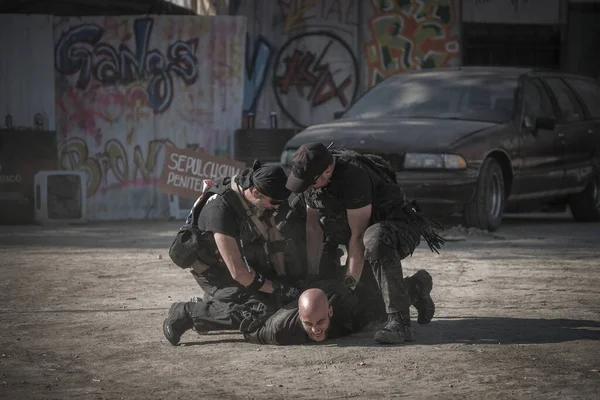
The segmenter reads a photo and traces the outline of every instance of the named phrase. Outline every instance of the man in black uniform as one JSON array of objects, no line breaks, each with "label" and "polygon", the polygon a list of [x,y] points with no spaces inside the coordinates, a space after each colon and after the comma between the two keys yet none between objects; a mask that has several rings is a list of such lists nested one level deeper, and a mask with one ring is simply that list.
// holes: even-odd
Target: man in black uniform
[{"label": "man in black uniform", "polygon": [[[240,321],[252,313],[259,315],[275,311],[277,307],[297,298],[300,291],[286,282],[282,240],[275,228],[272,212],[288,199],[290,192],[285,187],[287,177],[281,167],[261,166],[257,162],[253,169],[246,170],[239,176],[228,178],[203,195],[192,210],[184,228],[180,232],[170,251],[172,259],[182,268],[192,267],[191,273],[210,300],[173,304],[163,324],[164,335],[172,345],[177,345],[182,334],[193,327],[199,332],[220,329],[238,329]],[[182,262],[190,253],[193,263]],[[181,249],[190,251],[182,258]],[[192,243],[186,249],[185,243]],[[241,309],[235,305],[245,305]]]},{"label": "man in black uniform", "polygon": [[[298,300],[290,303],[271,315],[258,316],[249,309],[245,313],[246,317],[240,324],[240,329],[248,342],[259,344],[290,345],[307,343],[312,341],[321,342],[327,339],[333,339],[349,335],[360,331],[372,322],[380,322],[385,316],[385,308],[381,296],[379,300],[380,304],[369,299],[369,293],[375,288],[366,286],[362,283],[354,290],[338,279],[329,279],[316,282],[301,294]],[[403,280],[413,306],[420,301],[421,293],[431,291],[432,281],[430,275],[424,270],[419,270],[416,274]],[[235,314],[240,315],[241,309]],[[422,283],[427,286],[421,288]]]},{"label": "man in black uniform", "polygon": [[[435,233],[434,228],[441,228],[438,224],[424,216],[415,204],[407,200],[390,166],[380,157],[372,155],[362,155],[348,149],[335,149],[331,151],[320,143],[311,143],[300,146],[292,161],[292,168],[286,187],[296,193],[305,192],[307,206],[307,257],[309,273],[318,273],[324,243],[342,244],[347,246],[348,252],[346,284],[354,289],[363,274],[364,263],[368,264],[380,289],[388,318],[387,324],[375,334],[374,340],[379,343],[399,344],[413,340],[409,309],[411,303],[408,289],[404,283],[401,262],[405,258],[413,253],[423,235],[432,251],[437,251],[445,241]],[[429,292],[420,292],[414,305],[419,313],[418,323],[428,323],[434,315],[435,307]],[[421,282],[420,287],[428,286]]]}]

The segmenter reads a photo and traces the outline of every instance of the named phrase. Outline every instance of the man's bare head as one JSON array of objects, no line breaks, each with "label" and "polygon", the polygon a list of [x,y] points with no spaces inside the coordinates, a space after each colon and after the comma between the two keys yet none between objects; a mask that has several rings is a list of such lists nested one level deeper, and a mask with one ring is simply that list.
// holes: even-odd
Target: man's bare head
[{"label": "man's bare head", "polygon": [[320,289],[313,288],[305,291],[301,294],[298,301],[299,315],[304,329],[312,340],[319,342],[324,341],[327,337],[327,330],[329,329],[330,319],[333,314],[333,310],[328,301],[327,295]]}]

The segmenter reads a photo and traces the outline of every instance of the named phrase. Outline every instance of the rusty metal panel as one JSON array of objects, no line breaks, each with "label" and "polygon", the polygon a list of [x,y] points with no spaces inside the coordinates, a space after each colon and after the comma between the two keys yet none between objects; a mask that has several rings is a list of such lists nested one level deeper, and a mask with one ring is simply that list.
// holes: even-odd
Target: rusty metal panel
[{"label": "rusty metal panel", "polygon": [[50,130],[56,130],[55,117],[54,70],[52,17],[47,15],[33,15],[5,14],[0,16],[0,127],[5,129],[8,115],[12,116],[12,126]]}]

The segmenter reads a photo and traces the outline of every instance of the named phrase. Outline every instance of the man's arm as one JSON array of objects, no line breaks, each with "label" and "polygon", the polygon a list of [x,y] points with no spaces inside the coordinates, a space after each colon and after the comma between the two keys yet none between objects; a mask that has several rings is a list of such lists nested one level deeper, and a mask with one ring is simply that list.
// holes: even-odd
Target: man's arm
[{"label": "man's arm", "polygon": [[351,276],[357,281],[360,279],[364,264],[364,254],[365,248],[363,240],[364,234],[369,225],[372,211],[372,204],[356,209],[347,209],[347,215],[348,223],[351,231],[351,235],[348,247],[348,269],[347,274]]},{"label": "man's arm", "polygon": [[307,206],[306,225],[306,242],[307,252],[308,274],[315,275],[319,273],[319,267],[323,246],[323,231],[319,224],[319,219],[317,210]]},{"label": "man's arm", "polygon": [[[286,275],[284,250],[271,253],[271,257],[277,276],[281,276]],[[285,239],[283,235],[275,228],[276,224],[273,217],[271,217],[271,224],[269,228],[268,227],[269,241],[272,243],[279,242],[283,242]]]},{"label": "man's arm", "polygon": [[308,342],[309,340],[299,321],[297,303],[293,302],[280,309],[270,317],[255,321],[248,321],[248,324],[242,323],[240,327],[246,341],[256,344],[289,345],[303,344]]},{"label": "man's arm", "polygon": [[[220,253],[233,279],[244,286],[248,286],[253,282],[256,272],[251,268],[246,266],[246,264],[243,259],[236,239],[230,236],[215,232],[214,235],[215,242]],[[270,293],[274,292],[271,280],[266,280],[260,291]]]}]

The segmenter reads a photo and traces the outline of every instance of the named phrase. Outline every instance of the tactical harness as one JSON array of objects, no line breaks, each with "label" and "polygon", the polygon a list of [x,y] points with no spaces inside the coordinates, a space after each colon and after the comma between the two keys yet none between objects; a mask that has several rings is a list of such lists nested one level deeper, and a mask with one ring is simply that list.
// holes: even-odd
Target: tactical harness
[{"label": "tactical harness", "polygon": [[[439,235],[435,230],[443,230],[442,226],[435,220],[424,215],[415,200],[409,202],[405,197],[400,200],[404,203],[402,207],[403,219],[414,226],[418,228],[421,234],[427,243],[431,251],[439,254],[439,251],[445,242],[444,238]],[[332,155],[350,162],[356,160],[360,165],[379,177],[389,184],[398,185],[397,178],[390,164],[380,156],[372,154],[362,154],[355,151],[343,148],[331,149]]]},{"label": "tactical harness", "polygon": [[[241,226],[245,224],[249,227],[253,237],[261,241],[269,264],[272,264],[278,276],[285,275],[285,267],[283,263],[283,241],[280,235],[274,230],[270,232],[265,223],[258,218],[248,206],[243,194],[243,190],[237,182],[235,176],[218,183],[208,180],[204,181],[205,187],[201,194],[192,207],[184,225],[179,230],[169,250],[169,255],[175,264],[184,269],[191,268],[199,274],[216,265],[225,264],[216,246],[213,236],[210,232],[201,231],[198,227],[198,216],[210,198],[215,194],[221,196],[241,220]],[[242,255],[247,267],[249,268],[244,252],[244,243],[240,237],[239,242]]]}]

